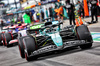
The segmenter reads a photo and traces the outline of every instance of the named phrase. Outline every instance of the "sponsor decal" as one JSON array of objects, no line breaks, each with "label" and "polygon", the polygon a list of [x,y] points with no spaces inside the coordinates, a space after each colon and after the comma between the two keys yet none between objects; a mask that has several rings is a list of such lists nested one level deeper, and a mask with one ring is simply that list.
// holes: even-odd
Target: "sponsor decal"
[{"label": "sponsor decal", "polygon": [[48,52],[53,50],[57,47],[55,45],[52,45],[39,49],[38,50],[33,52],[34,56],[35,55],[42,53]]},{"label": "sponsor decal", "polygon": [[32,29],[36,29],[41,28],[43,24],[38,24],[40,25],[35,25],[29,28]]},{"label": "sponsor decal", "polygon": [[64,48],[66,48],[68,46],[72,46],[80,44],[85,44],[87,42],[84,40],[77,40],[75,41],[69,41],[64,43]]}]

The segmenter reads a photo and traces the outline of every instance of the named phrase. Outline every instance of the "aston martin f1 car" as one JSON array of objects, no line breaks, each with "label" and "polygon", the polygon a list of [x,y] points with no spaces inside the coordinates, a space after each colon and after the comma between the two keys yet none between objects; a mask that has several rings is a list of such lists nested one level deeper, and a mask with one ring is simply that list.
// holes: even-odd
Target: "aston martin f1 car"
[{"label": "aston martin f1 car", "polygon": [[42,27],[38,29],[28,30],[27,29],[27,33],[28,35],[23,37],[19,37],[18,42],[19,40],[19,46],[20,54],[22,58],[26,58],[27,61],[30,61],[32,59],[37,59],[38,57],[38,55],[53,51],[60,50],[62,50],[69,47],[78,46],[82,49],[84,49],[91,48],[92,46],[93,41],[91,36],[90,31],[89,31],[87,26],[83,24],[79,26],[72,26],[74,25],[67,26],[63,28],[61,28],[61,24],[64,24],[61,22],[56,23],[54,22],[55,23],[51,22],[46,22]]}]

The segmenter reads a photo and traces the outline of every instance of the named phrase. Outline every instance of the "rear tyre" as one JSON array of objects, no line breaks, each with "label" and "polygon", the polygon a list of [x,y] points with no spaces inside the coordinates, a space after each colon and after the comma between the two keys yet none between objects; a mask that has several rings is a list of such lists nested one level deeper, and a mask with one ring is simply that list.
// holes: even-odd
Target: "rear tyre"
[{"label": "rear tyre", "polygon": [[5,44],[5,40],[4,33],[2,33],[2,37],[3,45],[6,46]]},{"label": "rear tyre", "polygon": [[9,43],[12,39],[11,33],[5,33],[4,36],[5,42],[5,44],[8,48],[10,46]]},{"label": "rear tyre", "polygon": [[35,38],[31,36],[29,36],[25,38],[24,37],[23,41],[25,48],[25,57],[27,61],[29,61],[37,59],[37,57],[34,57],[30,56],[32,52],[33,53],[36,49],[36,45],[37,47],[35,40]]},{"label": "rear tyre", "polygon": [[2,33],[0,33],[0,45],[3,45],[1,41],[2,41]]}]

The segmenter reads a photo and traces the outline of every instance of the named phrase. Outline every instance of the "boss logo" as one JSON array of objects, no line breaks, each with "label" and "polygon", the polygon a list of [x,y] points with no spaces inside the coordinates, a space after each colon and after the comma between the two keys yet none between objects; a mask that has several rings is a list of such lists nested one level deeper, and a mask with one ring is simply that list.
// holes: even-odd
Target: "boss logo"
[{"label": "boss logo", "polygon": [[51,51],[51,50],[55,49],[55,45],[50,45],[52,46],[45,47],[33,52],[34,55],[39,54],[45,52]]},{"label": "boss logo", "polygon": [[82,41],[76,40],[78,41],[72,41],[66,42],[66,44],[64,46],[70,45],[68,46],[73,45],[81,44],[85,43],[85,40],[80,40]]}]

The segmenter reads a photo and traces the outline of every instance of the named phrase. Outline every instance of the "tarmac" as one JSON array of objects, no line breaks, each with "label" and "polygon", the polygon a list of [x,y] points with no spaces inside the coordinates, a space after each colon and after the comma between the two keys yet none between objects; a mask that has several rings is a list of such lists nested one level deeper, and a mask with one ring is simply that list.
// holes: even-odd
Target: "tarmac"
[{"label": "tarmac", "polygon": [[[55,53],[46,54],[46,55],[41,57],[36,60],[29,62],[28,62],[24,59],[21,58],[19,52],[18,46],[14,46],[9,48],[3,47],[5,46],[0,46],[0,66],[100,66],[100,42],[94,42],[93,45],[94,46],[90,49],[85,50],[81,50],[79,47],[69,48],[61,52]],[[98,23],[88,25],[90,32],[100,32],[100,16],[99,18]],[[67,20],[64,21],[64,26],[67,26],[69,23],[69,21]],[[91,21],[91,18],[86,18],[83,20],[90,21]]]}]

